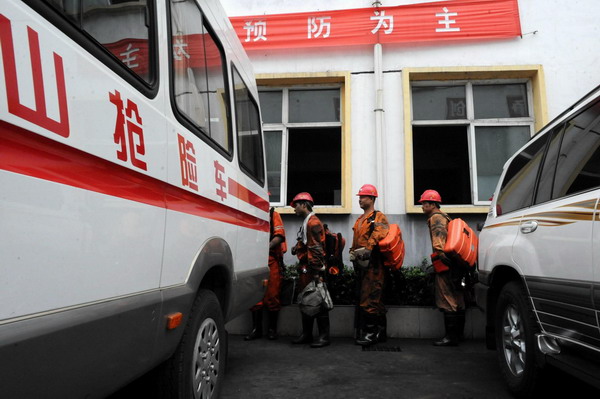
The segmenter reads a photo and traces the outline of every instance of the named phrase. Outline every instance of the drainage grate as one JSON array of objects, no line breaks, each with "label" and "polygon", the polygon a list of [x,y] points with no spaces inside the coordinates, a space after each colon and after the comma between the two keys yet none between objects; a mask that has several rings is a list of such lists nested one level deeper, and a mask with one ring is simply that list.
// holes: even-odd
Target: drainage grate
[{"label": "drainage grate", "polygon": [[400,352],[402,351],[400,347],[396,346],[380,346],[374,345],[376,346],[364,346],[362,347],[362,351],[372,351],[391,352]]}]

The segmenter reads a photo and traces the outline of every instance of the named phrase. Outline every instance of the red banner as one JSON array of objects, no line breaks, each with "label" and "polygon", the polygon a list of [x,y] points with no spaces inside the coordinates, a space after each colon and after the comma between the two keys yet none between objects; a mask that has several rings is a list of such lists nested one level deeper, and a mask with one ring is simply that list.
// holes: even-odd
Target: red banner
[{"label": "red banner", "polygon": [[230,19],[239,38],[246,50],[283,49],[298,47],[313,47],[359,45],[382,43],[433,42],[471,40],[488,40],[514,37],[521,35],[521,30],[517,0],[452,0],[448,1],[390,7],[368,8],[271,15],[234,17]]}]

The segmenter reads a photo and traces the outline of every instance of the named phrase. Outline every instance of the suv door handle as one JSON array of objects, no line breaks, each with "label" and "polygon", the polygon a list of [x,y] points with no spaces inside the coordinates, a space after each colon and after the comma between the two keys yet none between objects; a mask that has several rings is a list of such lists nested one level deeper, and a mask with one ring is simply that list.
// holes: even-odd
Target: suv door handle
[{"label": "suv door handle", "polygon": [[520,227],[520,231],[524,234],[528,234],[533,232],[537,229],[538,225],[538,222],[534,220],[535,221],[529,221],[522,223]]}]

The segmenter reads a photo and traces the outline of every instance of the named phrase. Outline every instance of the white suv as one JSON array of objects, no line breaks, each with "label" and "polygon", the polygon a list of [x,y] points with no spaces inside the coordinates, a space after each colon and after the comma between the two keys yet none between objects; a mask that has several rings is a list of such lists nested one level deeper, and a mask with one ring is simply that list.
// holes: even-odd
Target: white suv
[{"label": "white suv", "polygon": [[478,301],[486,310],[486,340],[489,349],[497,349],[500,366],[511,391],[518,396],[528,396],[539,387],[540,378],[546,364],[552,364],[600,387],[600,150],[600,85],[549,124],[508,160],[495,192],[489,214],[480,235]]}]

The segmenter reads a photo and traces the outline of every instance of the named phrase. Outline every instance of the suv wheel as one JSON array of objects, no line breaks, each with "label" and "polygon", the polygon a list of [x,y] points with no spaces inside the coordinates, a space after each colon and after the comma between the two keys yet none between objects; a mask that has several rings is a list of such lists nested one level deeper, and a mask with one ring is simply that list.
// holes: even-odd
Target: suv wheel
[{"label": "suv wheel", "polygon": [[499,365],[510,390],[519,397],[528,397],[534,392],[541,374],[541,370],[536,363],[535,354],[535,334],[538,330],[536,322],[526,294],[522,286],[516,282],[510,282],[504,286],[500,293],[498,300],[495,317],[495,326],[496,343]]}]

